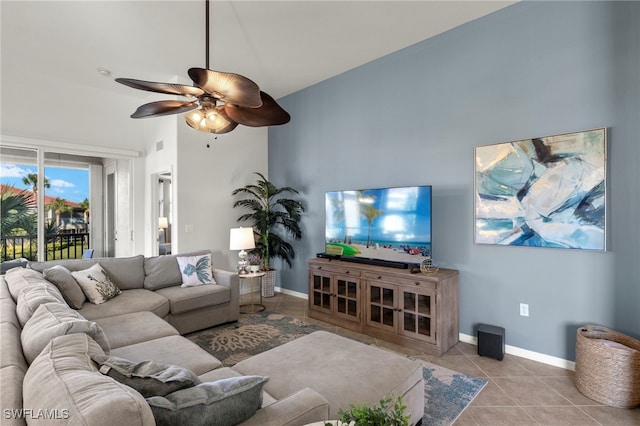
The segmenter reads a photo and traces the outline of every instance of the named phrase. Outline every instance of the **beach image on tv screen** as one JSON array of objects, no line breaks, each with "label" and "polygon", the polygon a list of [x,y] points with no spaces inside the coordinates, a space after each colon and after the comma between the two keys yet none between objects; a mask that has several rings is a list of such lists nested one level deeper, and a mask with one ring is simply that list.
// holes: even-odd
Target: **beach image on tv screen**
[{"label": "beach image on tv screen", "polygon": [[326,217],[325,238],[325,253],[342,256],[355,256],[373,259],[379,259],[411,263],[419,263],[423,260],[431,257],[431,186],[426,186],[339,191],[327,192],[325,198]]}]

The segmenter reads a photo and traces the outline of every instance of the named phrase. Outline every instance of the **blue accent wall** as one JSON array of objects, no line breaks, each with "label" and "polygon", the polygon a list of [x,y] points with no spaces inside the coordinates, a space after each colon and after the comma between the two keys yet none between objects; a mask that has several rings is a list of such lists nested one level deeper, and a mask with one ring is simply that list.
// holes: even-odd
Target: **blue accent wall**
[{"label": "blue accent wall", "polygon": [[[460,332],[474,336],[478,322],[506,327],[506,344],[565,359],[575,360],[575,333],[579,324],[598,323],[640,338],[640,17],[640,2],[532,2],[524,1],[285,97],[280,103],[292,114],[291,124],[269,129],[269,177],[275,184],[298,187],[309,211],[304,215],[304,239],[294,244],[298,253],[292,268],[280,267],[280,286],[294,291],[307,293],[306,260],[324,249],[324,193],[330,190],[411,185],[433,185],[433,248],[435,264],[460,270]],[[474,244],[474,147],[478,146],[602,127],[608,128],[608,252],[480,245]],[[529,303],[530,317],[519,316],[519,303]]]}]

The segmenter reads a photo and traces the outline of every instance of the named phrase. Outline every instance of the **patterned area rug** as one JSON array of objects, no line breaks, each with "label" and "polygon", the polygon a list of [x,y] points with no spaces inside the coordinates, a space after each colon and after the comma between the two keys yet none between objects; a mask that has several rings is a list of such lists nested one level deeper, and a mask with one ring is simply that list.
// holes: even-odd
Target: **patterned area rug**
[{"label": "patterned area rug", "polygon": [[487,384],[486,380],[465,375],[427,362],[428,366],[423,367],[423,375],[425,383],[425,413],[423,417],[422,425],[437,426],[451,425]]},{"label": "patterned area rug", "polygon": [[193,333],[185,336],[220,360],[225,367],[230,367],[245,359],[298,338],[315,331],[321,330],[321,328],[290,317],[277,314],[272,314],[265,311],[257,314],[241,315],[239,321]]},{"label": "patterned area rug", "polygon": [[[263,312],[258,314],[242,315],[237,323],[227,324],[187,335],[188,338],[215,356],[226,366],[232,366],[247,358],[323,328],[286,316]],[[425,383],[425,413],[422,426],[442,426],[452,424],[463,411],[487,384],[485,380],[472,377],[429,363],[422,361],[424,365],[423,372]]]}]

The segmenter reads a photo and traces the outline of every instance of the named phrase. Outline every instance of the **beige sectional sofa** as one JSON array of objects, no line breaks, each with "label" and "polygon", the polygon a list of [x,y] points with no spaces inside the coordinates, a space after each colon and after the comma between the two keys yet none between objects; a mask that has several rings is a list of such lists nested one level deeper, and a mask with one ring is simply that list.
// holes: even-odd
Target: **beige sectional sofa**
[{"label": "beige sectional sofa", "polygon": [[[0,278],[0,367],[2,424],[152,425],[157,423],[158,406],[139,392],[106,374],[98,360],[107,355],[135,363],[151,361],[160,365],[179,366],[196,375],[199,382],[187,390],[206,392],[208,400],[215,388],[243,378],[262,377],[258,390],[261,397],[253,415],[242,421],[241,425],[301,425],[337,417],[337,411],[353,402],[373,404],[390,393],[402,396],[414,423],[420,420],[424,411],[422,367],[418,362],[326,332],[316,332],[238,363],[232,368],[222,367],[220,361],[181,334],[238,319],[239,282],[237,274],[219,270],[212,271],[216,284],[184,288],[180,286],[180,275],[174,255],[151,258],[139,257],[32,263],[32,269],[15,269]],[[61,263],[73,271],[85,269],[98,262],[122,292],[115,297],[98,305],[86,302],[76,310],[69,305],[69,297],[44,278],[41,272]],[[206,424],[236,424],[229,414]],[[161,398],[161,407],[174,395],[183,395],[180,390]],[[181,415],[165,409],[174,417]]]}]

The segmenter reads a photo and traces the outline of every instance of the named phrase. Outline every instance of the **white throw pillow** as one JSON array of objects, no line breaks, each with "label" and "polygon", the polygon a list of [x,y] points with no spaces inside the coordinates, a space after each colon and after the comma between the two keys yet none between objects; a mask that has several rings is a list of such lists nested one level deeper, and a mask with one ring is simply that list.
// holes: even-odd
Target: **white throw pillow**
[{"label": "white throw pillow", "polygon": [[97,263],[85,270],[75,271],[71,273],[76,280],[91,303],[100,304],[120,294],[121,291],[111,280],[99,263]]},{"label": "white throw pillow", "polygon": [[215,284],[212,273],[211,253],[206,255],[196,256],[177,256],[176,258],[182,278],[182,283],[181,287],[197,286],[207,284]]}]

